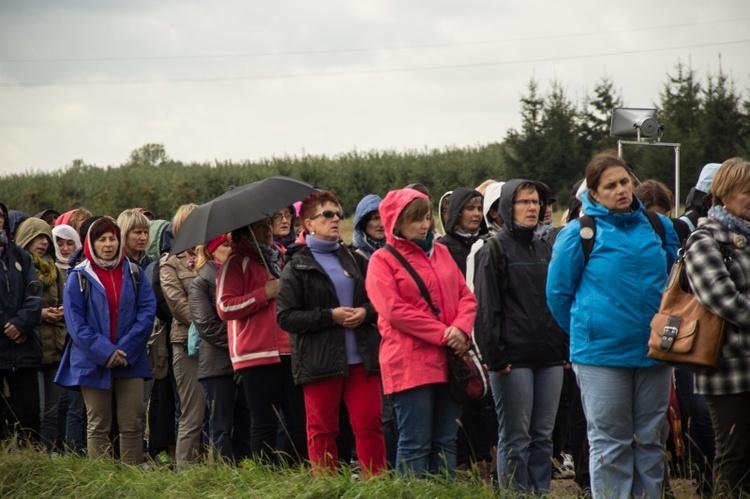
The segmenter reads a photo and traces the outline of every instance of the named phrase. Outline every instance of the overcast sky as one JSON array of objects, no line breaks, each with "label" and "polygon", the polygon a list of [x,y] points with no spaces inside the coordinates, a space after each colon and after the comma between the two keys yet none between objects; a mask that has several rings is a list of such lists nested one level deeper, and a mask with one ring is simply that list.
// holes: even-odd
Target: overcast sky
[{"label": "overcast sky", "polygon": [[629,107],[649,107],[657,102],[664,83],[679,61],[692,64],[701,77],[721,67],[732,75],[739,90],[750,95],[750,0],[636,0],[628,2],[585,1],[427,0],[210,1],[176,0],[80,1],[0,0],[0,174],[61,169],[77,158],[100,167],[125,163],[131,151],[149,143],[163,143],[170,158],[185,162],[257,159],[284,155],[329,154],[376,149],[409,150],[485,144],[502,140],[508,129],[519,127],[519,100],[533,74],[546,94],[552,79],[561,81],[571,101],[581,101],[604,76],[612,79]]}]

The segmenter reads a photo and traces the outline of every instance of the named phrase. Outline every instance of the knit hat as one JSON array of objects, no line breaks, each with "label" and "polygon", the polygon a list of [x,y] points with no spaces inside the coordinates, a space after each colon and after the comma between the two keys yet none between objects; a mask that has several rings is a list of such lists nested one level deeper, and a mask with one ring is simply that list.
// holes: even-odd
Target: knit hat
[{"label": "knit hat", "polygon": [[213,254],[224,242],[228,240],[227,234],[221,234],[209,242],[207,246],[207,251],[209,255],[213,256]]}]

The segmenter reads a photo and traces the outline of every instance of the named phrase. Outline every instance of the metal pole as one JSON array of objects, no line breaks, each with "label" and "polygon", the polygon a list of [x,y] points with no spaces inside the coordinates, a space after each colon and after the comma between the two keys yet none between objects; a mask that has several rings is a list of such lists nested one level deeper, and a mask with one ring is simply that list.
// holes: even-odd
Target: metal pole
[{"label": "metal pole", "polygon": [[680,209],[680,145],[674,146],[675,158],[675,211],[674,216],[676,217],[680,215],[679,211]]}]

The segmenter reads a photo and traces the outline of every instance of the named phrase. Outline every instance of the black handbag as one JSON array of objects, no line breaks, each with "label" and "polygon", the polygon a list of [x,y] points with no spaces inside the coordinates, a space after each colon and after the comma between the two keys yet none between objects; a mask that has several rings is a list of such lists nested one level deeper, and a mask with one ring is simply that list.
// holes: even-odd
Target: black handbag
[{"label": "black handbag", "polygon": [[[474,344],[470,344],[469,349],[461,356],[457,355],[451,348],[447,348],[448,380],[451,398],[457,403],[464,404],[485,397],[489,392],[489,377],[488,372],[484,365],[480,354]],[[403,255],[390,244],[386,244],[384,248],[390,252],[400,262],[413,278],[426,302],[435,316],[439,319],[440,311],[433,303],[425,284]]]}]

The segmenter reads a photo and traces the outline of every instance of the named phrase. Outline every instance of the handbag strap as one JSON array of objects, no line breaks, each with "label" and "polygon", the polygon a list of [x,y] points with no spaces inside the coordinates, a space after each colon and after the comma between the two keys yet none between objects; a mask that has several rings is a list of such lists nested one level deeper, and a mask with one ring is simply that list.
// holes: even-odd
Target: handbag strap
[{"label": "handbag strap", "polygon": [[428,290],[424,282],[414,269],[397,249],[389,244],[387,244],[383,247],[390,252],[402,265],[412,277],[416,283],[423,297],[428,304],[432,312],[436,317],[440,318],[440,310],[436,307],[432,301]]}]

